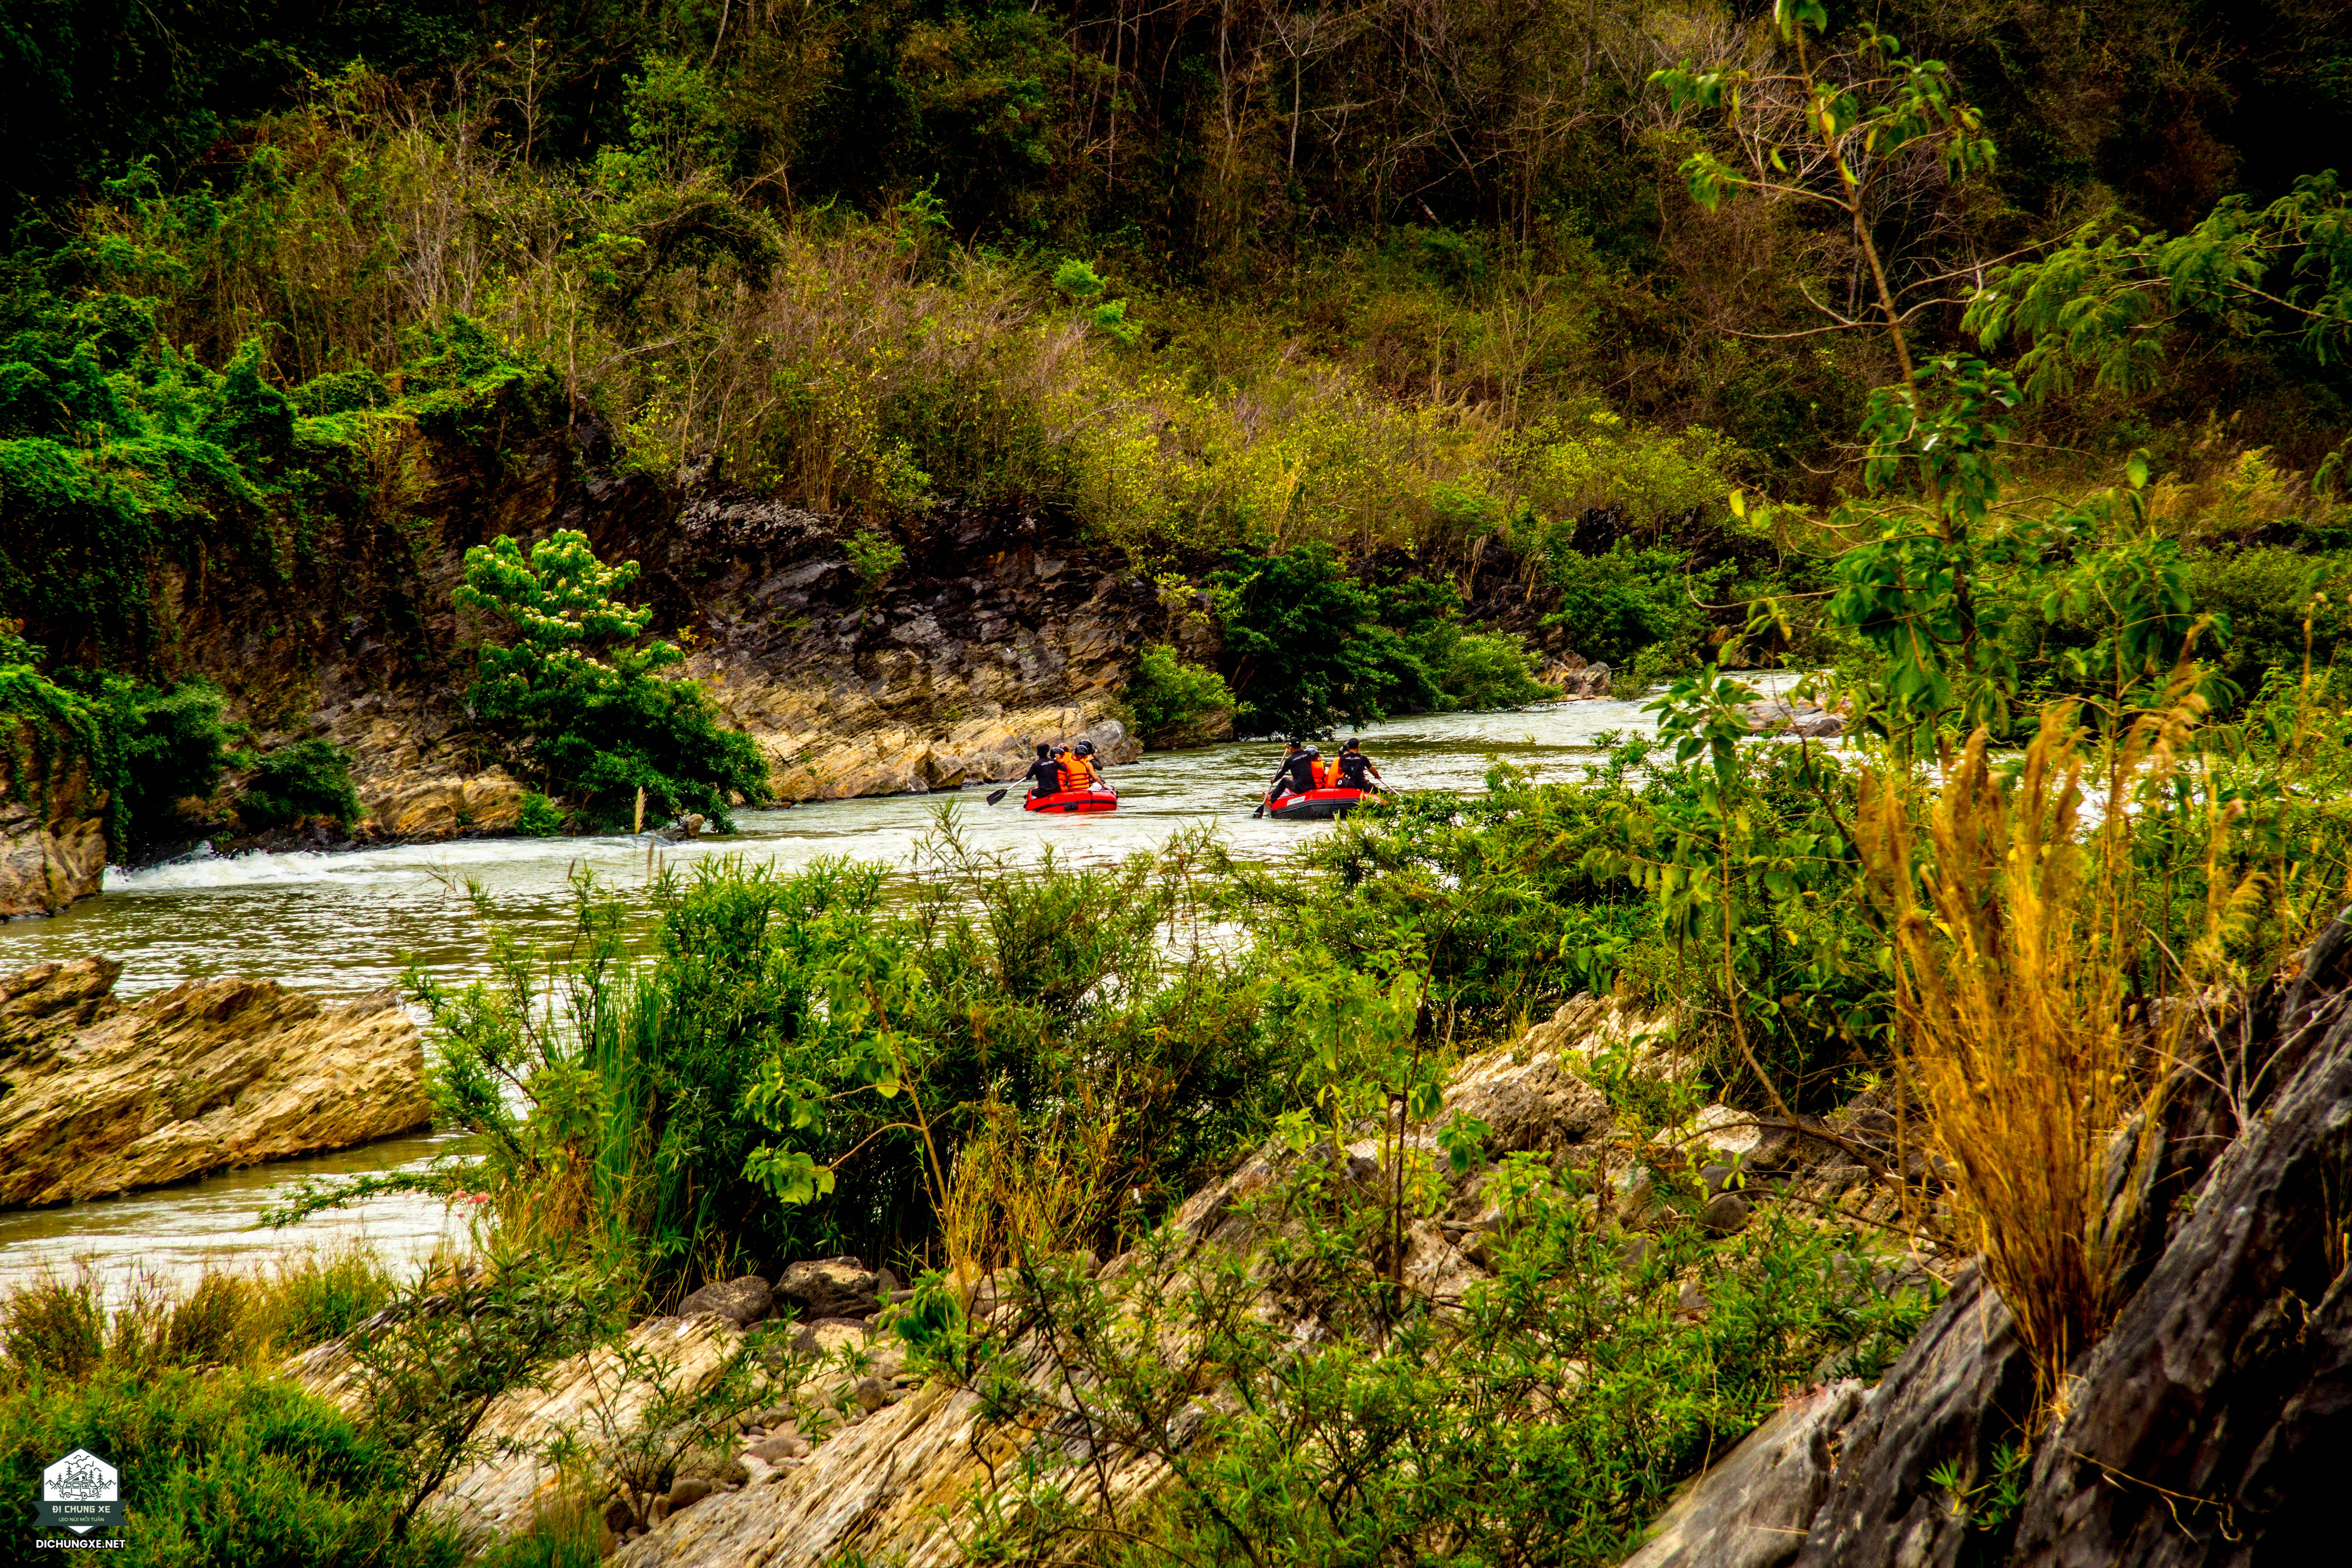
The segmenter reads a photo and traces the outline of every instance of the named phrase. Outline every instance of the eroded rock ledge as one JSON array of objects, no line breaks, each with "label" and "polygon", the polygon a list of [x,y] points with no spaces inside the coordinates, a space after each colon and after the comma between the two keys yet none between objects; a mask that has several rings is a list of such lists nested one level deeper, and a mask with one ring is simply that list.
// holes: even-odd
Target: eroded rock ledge
[{"label": "eroded rock ledge", "polygon": [[429,1121],[420,1031],[387,992],[333,1007],[270,982],[235,978],[191,982],[127,1006],[111,994],[121,965],[96,958],[40,964],[0,981],[0,1207],[29,1206],[110,1195],[226,1168],[349,1146],[417,1128]]},{"label": "eroded rock ledge", "polygon": [[104,827],[108,794],[93,786],[86,763],[56,762],[36,750],[15,772],[0,764],[0,919],[52,914],[99,891],[107,860]]}]

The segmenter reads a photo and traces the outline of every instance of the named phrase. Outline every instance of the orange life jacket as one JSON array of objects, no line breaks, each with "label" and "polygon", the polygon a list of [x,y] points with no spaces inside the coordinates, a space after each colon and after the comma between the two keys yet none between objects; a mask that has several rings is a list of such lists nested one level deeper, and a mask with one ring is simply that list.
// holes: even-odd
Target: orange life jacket
[{"label": "orange life jacket", "polygon": [[1310,763],[1315,787],[1319,790],[1332,787],[1332,768],[1320,759]]},{"label": "orange life jacket", "polygon": [[1061,760],[1061,789],[1066,793],[1087,791],[1097,780],[1090,760],[1070,752]]}]

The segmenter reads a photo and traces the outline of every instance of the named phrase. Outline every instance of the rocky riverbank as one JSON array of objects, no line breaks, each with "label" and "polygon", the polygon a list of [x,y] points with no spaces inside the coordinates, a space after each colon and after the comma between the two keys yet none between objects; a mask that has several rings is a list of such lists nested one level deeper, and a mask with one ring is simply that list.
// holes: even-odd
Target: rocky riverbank
[{"label": "rocky riverbank", "polygon": [[29,1206],[107,1196],[230,1167],[350,1146],[421,1127],[430,1121],[419,1030],[387,993],[333,1007],[271,983],[232,978],[188,983],[127,1006],[111,995],[121,965],[102,958],[41,964],[0,981],[0,1207]]},{"label": "rocky riverbank", "polygon": [[2125,1299],[2106,1335],[2074,1363],[2038,1413],[2034,1375],[2008,1307],[1972,1265],[1903,1357],[1874,1388],[1849,1381],[1801,1395],[1687,1489],[1628,1568],[1938,1568],[1973,1563],[2160,1568],[2263,1562],[2321,1540],[2334,1511],[2329,1483],[2352,1437],[2352,1266],[2347,1266],[2343,1178],[2352,1146],[2352,931],[2339,921],[2310,949],[2300,973],[2270,984],[2234,1018],[2210,1020],[2227,1050],[2177,1070],[2152,1127],[2133,1126],[2117,1142],[2107,1197],[2119,1226]]},{"label": "rocky riverbank", "polygon": [[108,795],[93,784],[88,765],[79,761],[61,763],[39,747],[27,746],[20,763],[14,768],[0,767],[0,919],[51,914],[99,891],[107,860],[104,824]]},{"label": "rocky riverbank", "polygon": [[[1023,506],[944,507],[898,531],[902,563],[879,581],[860,577],[847,552],[850,520],[821,517],[743,494],[602,472],[593,428],[576,448],[545,442],[497,474],[425,469],[429,509],[440,518],[423,541],[400,616],[355,615],[300,649],[260,643],[217,605],[175,604],[192,670],[214,678],[256,723],[262,748],[321,736],[347,751],[364,816],[352,841],[431,840],[511,829],[530,784],[500,765],[494,744],[469,723],[460,700],[462,629],[451,596],[467,547],[500,531],[535,539],[556,528],[582,529],[603,558],[640,563],[633,594],[654,605],[656,626],[688,648],[684,674],[705,681],[729,718],[761,742],[783,801],[938,791],[1018,776],[1034,742],[1089,738],[1112,764],[1139,756],[1119,701],[1128,674],[1148,640],[1172,640],[1191,657],[1208,658],[1213,646],[1197,617],[1173,616],[1120,559],[1081,547],[1067,522]],[[291,663],[294,676],[263,683],[256,670]]]},{"label": "rocky riverbank", "polygon": [[[2032,1376],[2005,1307],[1971,1264],[1866,1244],[1897,1219],[1902,1173],[1926,1174],[1879,1089],[1824,1122],[1790,1123],[1709,1106],[1682,1135],[1635,1158],[1583,1068],[1602,1056],[1660,1081],[1687,1077],[1666,1028],[1591,997],[1454,1071],[1435,1128],[1475,1117],[1488,1159],[1527,1150],[1579,1176],[1624,1237],[1623,1269],[1646,1268],[1656,1225],[1643,1167],[1685,1158],[1714,1194],[1699,1218],[1717,1236],[1746,1227],[1751,1201],[1788,1201],[1852,1225],[1856,1290],[1930,1290],[1930,1267],[1954,1281],[1909,1348],[1874,1387],[1849,1379],[1803,1390],[1684,1489],[1628,1568],[1782,1568],[1786,1566],[2243,1563],[2246,1543],[2305,1539],[2325,1508],[2324,1472],[2352,1434],[2352,1401],[2342,1397],[2352,1338],[2338,1177],[2352,1150],[2352,933],[2340,924],[2313,949],[2300,975],[2257,996],[2231,1037],[2262,1070],[2247,1078],[2183,1068],[2137,1168],[2116,1162],[2116,1197],[2137,1181],[2124,1303],[2113,1330],[2073,1371],[2063,1401],[2038,1415]],[[626,1568],[885,1560],[915,1567],[958,1563],[974,1521],[1019,1504],[1022,1432],[991,1423],[975,1391],[915,1380],[887,1325],[897,1282],[852,1258],[824,1258],[709,1286],[629,1336],[500,1401],[488,1427],[541,1451],[572,1422],[653,1407],[642,1367],[658,1360],[670,1393],[706,1386],[749,1355],[795,1390],[740,1414],[658,1468],[603,1494],[604,1548]],[[1302,1157],[1327,1158],[1343,1186],[1381,1170],[1377,1137],[1343,1151],[1301,1157],[1278,1141],[1192,1196],[1172,1217],[1178,1258],[1253,1255],[1270,1237],[1258,1200]],[[1474,1164],[1431,1216],[1407,1226],[1398,1279],[1440,1314],[1488,1274],[1502,1216]],[[455,1477],[434,1505],[484,1537],[522,1529],[564,1479],[546,1467],[499,1463]],[[1182,1460],[1181,1423],[1166,1455],[1108,1447],[1094,1459],[1088,1505],[1143,1515]],[[972,1321],[1006,1330],[1002,1372],[1034,1381],[1045,1405],[1067,1369],[1029,1331],[1029,1310],[982,1279],[969,1300]],[[1271,1279],[1258,1305],[1305,1346],[1329,1337],[1318,1304]],[[331,1346],[289,1370],[331,1396],[343,1390]],[[1106,1282],[1147,1266],[1133,1255],[1100,1266]],[[1685,1286],[1683,1312],[1708,1313],[1707,1295]]]}]

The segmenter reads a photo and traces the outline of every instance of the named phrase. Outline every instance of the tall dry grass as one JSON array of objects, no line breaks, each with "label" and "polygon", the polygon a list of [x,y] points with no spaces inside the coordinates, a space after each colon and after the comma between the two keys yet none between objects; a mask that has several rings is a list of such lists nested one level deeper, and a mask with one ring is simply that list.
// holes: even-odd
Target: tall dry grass
[{"label": "tall dry grass", "polygon": [[[2177,688],[2173,702],[2090,752],[2075,704],[2049,706],[2014,777],[2003,777],[1981,729],[1969,737],[1932,802],[1921,800],[1910,776],[1881,773],[1865,780],[1858,838],[1874,890],[1890,917],[1902,1068],[1950,1189],[1953,1224],[2009,1308],[2034,1367],[2042,1406],[2063,1408],[2066,1369],[2100,1337],[2114,1314],[2137,1183],[2148,1140],[2117,1141],[2129,1123],[2153,1127],[2174,1041],[2144,1025],[2137,1004],[2150,970],[2131,818],[2179,769],[2202,703]],[[2152,971],[2168,984],[2184,979],[2176,965]]]},{"label": "tall dry grass", "polygon": [[1108,1180],[1120,1169],[1121,1117],[1115,1111],[1079,1107],[1026,1130],[1013,1108],[992,1101],[982,1109],[981,1124],[957,1152],[940,1215],[940,1237],[952,1275],[968,1296],[980,1279],[1012,1263],[1064,1254],[1085,1247],[1119,1195]]}]

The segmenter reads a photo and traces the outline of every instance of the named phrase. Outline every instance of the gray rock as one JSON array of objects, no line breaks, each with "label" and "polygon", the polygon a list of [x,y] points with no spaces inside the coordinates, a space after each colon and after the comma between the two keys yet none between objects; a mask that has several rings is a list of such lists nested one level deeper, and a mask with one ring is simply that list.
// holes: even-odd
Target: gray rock
[{"label": "gray rock", "polygon": [[1716,1466],[1687,1486],[1656,1522],[1648,1543],[1626,1561],[1622,1568],[1782,1568],[1804,1542],[1802,1532],[1829,1488],[1833,1464],[1830,1440],[1862,1405],[1862,1386],[1849,1380],[1791,1400]]},{"label": "gray rock", "polygon": [[869,1415],[889,1403],[889,1396],[880,1381],[877,1378],[869,1375],[859,1380],[852,1391],[852,1398],[860,1408]]},{"label": "gray rock", "polygon": [[1700,1172],[1701,1180],[1710,1198],[1722,1194],[1737,1173],[1732,1166],[1717,1163],[1705,1165]]},{"label": "gray rock", "polygon": [[742,1329],[767,1319],[773,1310],[773,1295],[767,1281],[756,1276],[746,1276],[705,1286],[682,1300],[675,1315],[682,1318],[706,1312],[717,1314]]},{"label": "gray rock", "polygon": [[820,1319],[803,1325],[793,1341],[793,1350],[799,1354],[821,1357],[829,1356],[845,1347],[863,1349],[872,1335],[871,1328],[866,1321],[857,1319]]},{"label": "gray rock", "polygon": [[749,1454],[772,1466],[779,1465],[785,1460],[805,1457],[811,1446],[794,1431],[769,1436],[748,1450]]},{"label": "gray rock", "polygon": [[726,1486],[739,1485],[748,1479],[748,1471],[739,1458],[731,1453],[704,1451],[690,1457],[678,1466],[676,1479],[697,1479],[709,1482],[714,1489]]},{"label": "gray rock", "polygon": [[1750,1206],[1746,1199],[1734,1193],[1721,1192],[1709,1200],[1702,1213],[1702,1224],[1712,1233],[1718,1236],[1734,1235],[1745,1226],[1749,1217]]},{"label": "gray rock", "polygon": [[676,1481],[666,1500],[669,1512],[675,1513],[706,1499],[717,1489],[709,1479],[699,1476],[682,1477]]},{"label": "gray rock", "polygon": [[1812,701],[1773,697],[1749,705],[1743,710],[1751,731],[1758,733],[1790,734],[1812,738],[1828,738],[1842,735],[1846,725],[1843,713],[1826,710]]},{"label": "gray rock", "polygon": [[1623,1272],[1630,1274],[1638,1272],[1647,1265],[1655,1251],[1655,1244],[1650,1237],[1635,1237],[1627,1240],[1620,1250],[1619,1266]]},{"label": "gray rock", "polygon": [[1646,1168],[1635,1165],[1613,1174],[1608,1195],[1610,1211],[1619,1224],[1629,1229],[1640,1228],[1647,1224],[1655,1212],[1655,1194],[1652,1177]]},{"label": "gray rock", "polygon": [[797,1305],[803,1320],[867,1317],[878,1308],[877,1276],[854,1257],[797,1261],[787,1268],[775,1283],[774,1294]]},{"label": "gray rock", "polygon": [[1680,1314],[1692,1319],[1704,1319],[1711,1310],[1712,1300],[1696,1280],[1685,1280],[1678,1293],[1676,1310]]}]

